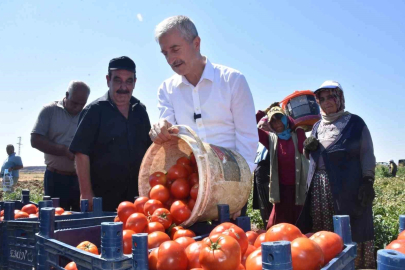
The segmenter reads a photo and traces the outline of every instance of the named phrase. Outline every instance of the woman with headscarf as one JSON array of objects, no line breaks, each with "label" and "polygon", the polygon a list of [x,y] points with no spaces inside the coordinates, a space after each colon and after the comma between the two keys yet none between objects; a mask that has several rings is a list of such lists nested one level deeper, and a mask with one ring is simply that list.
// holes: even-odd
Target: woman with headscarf
[{"label": "woman with headscarf", "polygon": [[350,219],[353,241],[358,244],[357,251],[356,268],[374,268],[375,263],[374,256],[374,235],[372,209],[372,202],[375,196],[373,186],[374,180],[375,158],[371,136],[366,124],[360,117],[345,111],[345,100],[342,87],[337,81],[325,81],[315,93],[317,101],[321,108],[322,119],[314,125],[311,136],[304,142],[304,152],[310,159],[310,166],[307,181],[309,189],[303,212],[297,224],[304,233],[311,231],[315,232],[323,230],[333,231],[333,215],[349,215]]},{"label": "woman with headscarf", "polygon": [[[303,143],[306,138],[304,130],[298,127],[295,131],[290,129],[291,124],[289,119],[278,103],[274,103],[266,110],[269,123],[268,128],[270,132],[259,131],[259,140],[268,150],[268,192],[269,200],[273,205],[270,216],[268,219],[267,228],[273,225],[284,222],[294,224],[298,218],[305,200],[306,184],[306,179],[308,167],[308,161],[303,155]],[[259,195],[264,190],[258,190]],[[259,189],[261,185],[256,185]]]}]

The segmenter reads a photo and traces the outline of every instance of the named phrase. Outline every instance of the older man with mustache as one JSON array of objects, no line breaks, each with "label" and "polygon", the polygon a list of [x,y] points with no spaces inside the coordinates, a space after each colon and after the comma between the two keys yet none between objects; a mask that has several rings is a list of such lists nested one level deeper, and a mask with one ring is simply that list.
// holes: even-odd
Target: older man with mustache
[{"label": "older man with mustache", "polygon": [[89,104],[83,111],[80,117],[78,128],[69,150],[75,154],[76,169],[79,180],[81,199],[88,199],[91,208],[93,196],[103,197],[103,211],[114,211],[121,201],[133,201],[134,196],[138,195],[138,173],[142,159],[151,142],[148,133],[151,128],[146,108],[139,100],[132,96],[136,81],[136,70],[135,63],[129,58],[124,56],[110,60],[107,77],[106,78],[109,91],[102,97]]}]

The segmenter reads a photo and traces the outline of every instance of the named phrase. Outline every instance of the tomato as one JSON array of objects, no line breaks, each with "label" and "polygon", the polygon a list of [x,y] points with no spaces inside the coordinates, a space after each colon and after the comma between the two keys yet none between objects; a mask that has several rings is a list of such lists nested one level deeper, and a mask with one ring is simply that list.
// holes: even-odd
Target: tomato
[{"label": "tomato", "polygon": [[150,199],[147,197],[139,197],[135,200],[134,205],[136,209],[136,211],[134,212],[140,213],[144,213],[144,204]]},{"label": "tomato", "polygon": [[212,269],[231,270],[235,270],[240,265],[241,261],[241,250],[238,241],[231,237],[226,235],[222,235],[213,243],[210,238],[203,242],[202,247],[199,258],[200,263],[203,269]]},{"label": "tomato", "polygon": [[193,238],[189,237],[187,237],[183,236],[183,237],[176,238],[175,241],[176,242],[180,244],[182,248],[183,249],[185,250],[190,244],[191,246],[191,244],[196,242]]},{"label": "tomato", "polygon": [[61,214],[62,215],[72,215],[72,212],[68,211],[66,211]]},{"label": "tomato", "polygon": [[302,237],[303,235],[299,229],[295,226],[291,224],[287,223],[282,223],[275,225],[268,229],[266,233],[265,241],[268,242],[285,240],[286,241],[292,241],[298,237]]},{"label": "tomato", "polygon": [[37,210],[37,207],[33,204],[28,204],[24,206],[23,206],[21,210],[22,211],[27,213],[28,214],[36,214]]},{"label": "tomato", "polygon": [[245,268],[241,263],[236,270],[245,270]]},{"label": "tomato", "polygon": [[167,209],[170,209],[171,206],[175,200],[176,199],[171,196],[169,199],[169,201],[168,199],[164,205]]},{"label": "tomato", "polygon": [[185,252],[188,259],[188,268],[197,268],[201,267],[201,264],[199,262],[199,255],[202,247],[202,243],[201,241],[190,244],[185,250]]},{"label": "tomato", "polygon": [[194,187],[193,185],[190,191],[190,197],[195,200],[197,199],[199,187],[199,184],[195,184]]},{"label": "tomato", "polygon": [[134,204],[128,201],[124,201],[119,204],[117,212],[119,218],[125,225],[129,216],[136,212],[136,209]]},{"label": "tomato", "polygon": [[149,216],[153,214],[156,209],[160,208],[164,208],[163,204],[159,201],[154,199],[151,199],[146,202],[145,201],[144,208],[144,214],[147,216]]},{"label": "tomato", "polygon": [[249,255],[246,260],[245,264],[246,270],[262,270],[262,252],[261,248],[258,248]]},{"label": "tomato", "polygon": [[64,269],[69,270],[78,270],[75,262],[71,262],[67,264],[64,268]]},{"label": "tomato", "polygon": [[242,256],[241,263],[245,268],[246,266],[246,262],[247,258],[252,252],[256,250],[256,249],[253,245],[249,244],[247,249],[245,253]]},{"label": "tomato", "polygon": [[79,249],[92,253],[96,255],[100,255],[99,254],[97,246],[88,241],[83,241],[76,247]]},{"label": "tomato", "polygon": [[25,213],[27,212],[20,211],[16,213],[14,218],[16,219],[29,218],[29,214]]},{"label": "tomato", "polygon": [[3,221],[4,220],[4,216],[1,216],[0,219],[0,221]]},{"label": "tomato", "polygon": [[114,218],[114,222],[121,222],[118,216],[117,216]]},{"label": "tomato", "polygon": [[322,250],[324,255],[324,263],[326,264],[335,257],[343,250],[343,246],[344,244],[342,238],[337,234],[332,232],[326,231],[320,231],[311,236],[309,239],[317,243]]},{"label": "tomato", "polygon": [[291,247],[292,265],[294,270],[317,270],[321,269],[324,264],[324,256],[321,249],[318,244],[311,240],[303,237],[299,237],[291,242]]},{"label": "tomato", "polygon": [[167,177],[169,180],[173,180],[181,178],[187,178],[188,174],[188,172],[186,168],[182,165],[178,164],[175,164],[168,170]]},{"label": "tomato", "polygon": [[174,233],[174,234],[172,239],[175,240],[181,237],[194,237],[196,236],[194,232],[190,230],[186,229],[180,229],[178,230]]},{"label": "tomato", "polygon": [[158,231],[165,232],[165,228],[164,227],[161,223],[157,222],[149,222],[148,225],[148,231],[147,231],[149,234],[153,232]]},{"label": "tomato", "polygon": [[125,229],[134,231],[136,233],[147,233],[148,231],[148,220],[146,216],[144,214],[140,213],[134,213],[130,216],[129,216],[127,220],[125,225]]},{"label": "tomato", "polygon": [[163,242],[171,240],[170,239],[170,238],[166,233],[158,231],[155,231],[148,235],[148,249],[156,248],[160,246]]},{"label": "tomato", "polygon": [[194,153],[191,153],[190,156],[190,164],[196,166],[197,165],[195,155],[194,157]]},{"label": "tomato", "polygon": [[190,184],[191,188],[193,185],[194,187],[194,185],[199,183],[199,177],[198,173],[194,173],[192,174],[188,177],[189,186]]},{"label": "tomato", "polygon": [[185,252],[182,248],[180,244],[174,241],[168,241],[160,245],[158,249],[158,255],[157,270],[170,270],[174,269],[179,270],[186,270],[188,265],[187,257]]},{"label": "tomato", "polygon": [[37,214],[29,214],[29,218],[37,218],[38,217]]},{"label": "tomato", "polygon": [[183,202],[179,200],[173,203],[170,208],[170,212],[172,213],[173,221],[174,223],[179,224],[183,223],[185,221],[191,216],[191,212],[187,205]]},{"label": "tomato", "polygon": [[149,254],[148,258],[149,270],[157,270],[158,251],[158,248],[154,248],[156,249],[153,249],[151,253]]},{"label": "tomato", "polygon": [[188,208],[192,211],[194,208],[196,201],[194,199],[190,198],[187,204]]},{"label": "tomato", "polygon": [[190,159],[187,157],[181,157],[177,160],[176,164],[185,165],[191,165]]},{"label": "tomato", "polygon": [[405,240],[405,230],[403,231],[398,235],[397,240]]},{"label": "tomato", "polygon": [[4,210],[1,210],[0,215],[2,218],[4,215]]},{"label": "tomato", "polygon": [[184,199],[188,197],[190,193],[190,187],[186,179],[182,178],[178,178],[180,179],[175,180],[171,186],[170,191],[173,196],[177,199]]},{"label": "tomato", "polygon": [[170,238],[173,239],[174,234],[179,230],[181,229],[185,229],[181,226],[175,226],[171,228],[169,234],[170,234]]},{"label": "tomato", "polygon": [[245,253],[248,247],[248,239],[245,232],[241,228],[236,225],[229,222],[226,222],[219,225],[212,230],[209,236],[212,240],[212,241],[216,241],[217,237],[219,237],[215,235],[227,235],[237,240],[240,246],[242,256]]},{"label": "tomato", "polygon": [[151,217],[151,221],[160,223],[163,225],[164,229],[168,229],[172,223],[172,215],[169,210],[168,210],[164,208],[157,208],[153,213]]},{"label": "tomato", "polygon": [[405,240],[395,240],[390,243],[390,244],[385,247],[385,249],[395,250],[404,254],[405,254]]},{"label": "tomato", "polygon": [[16,214],[22,210],[15,209],[14,212],[14,214]]},{"label": "tomato", "polygon": [[56,207],[55,210],[55,214],[62,215],[64,213],[64,209],[60,207]]},{"label": "tomato", "polygon": [[135,232],[131,230],[123,230],[123,253],[126,254],[131,254],[132,252],[132,235],[136,233]]},{"label": "tomato", "polygon": [[266,241],[265,240],[266,233],[261,233],[263,234],[259,234],[259,235],[256,239],[254,245],[257,248],[261,248],[261,243]]},{"label": "tomato", "polygon": [[259,235],[259,234],[253,231],[249,231],[245,233],[248,239],[248,241],[250,245],[254,245],[255,241]]},{"label": "tomato", "polygon": [[170,198],[170,194],[169,189],[162,185],[156,185],[151,189],[150,194],[150,196],[148,196],[152,199],[158,200],[163,203],[165,203]]},{"label": "tomato", "polygon": [[159,184],[165,186],[167,182],[166,178],[166,174],[158,171],[149,176],[149,183],[151,187],[155,187],[154,186]]}]

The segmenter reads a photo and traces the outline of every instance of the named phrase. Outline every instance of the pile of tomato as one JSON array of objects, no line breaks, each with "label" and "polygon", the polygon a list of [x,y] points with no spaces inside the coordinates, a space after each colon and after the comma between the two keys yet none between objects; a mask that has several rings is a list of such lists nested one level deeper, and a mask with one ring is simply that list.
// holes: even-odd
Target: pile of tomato
[{"label": "pile of tomato", "polygon": [[387,245],[385,249],[388,249],[395,250],[404,254],[405,254],[405,231],[402,231],[398,236],[396,240],[392,241],[389,245]]},{"label": "pile of tomato", "polygon": [[[39,215],[39,211],[38,207],[33,204],[28,204],[24,206],[23,206],[21,210],[14,210],[14,219],[31,218],[37,218]],[[55,214],[56,216],[61,215],[69,215],[73,213],[67,211],[65,212],[63,208],[59,207],[58,206],[55,210]],[[2,210],[0,216],[0,221],[4,221],[4,210]]]}]

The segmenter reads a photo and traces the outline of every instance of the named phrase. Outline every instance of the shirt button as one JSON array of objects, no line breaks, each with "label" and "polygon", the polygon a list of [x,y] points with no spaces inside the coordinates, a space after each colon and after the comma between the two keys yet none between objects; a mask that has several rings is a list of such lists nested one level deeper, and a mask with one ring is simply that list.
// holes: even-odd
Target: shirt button
[{"label": "shirt button", "polygon": [[194,89],[194,93],[198,92],[197,91],[197,89]]},{"label": "shirt button", "polygon": [[198,106],[196,109],[197,113],[199,110]]},{"label": "shirt button", "polygon": [[299,158],[297,155],[296,159],[298,160]]},{"label": "shirt button", "polygon": [[295,170],[298,172],[299,172],[299,169]]}]

